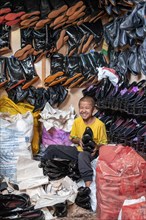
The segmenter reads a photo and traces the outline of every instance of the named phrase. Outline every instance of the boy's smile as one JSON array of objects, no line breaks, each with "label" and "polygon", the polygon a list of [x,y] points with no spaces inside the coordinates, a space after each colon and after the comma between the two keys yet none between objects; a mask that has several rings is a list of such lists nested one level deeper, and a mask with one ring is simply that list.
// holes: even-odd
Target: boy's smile
[{"label": "boy's smile", "polygon": [[90,102],[86,101],[82,101],[80,104],[79,109],[80,116],[84,119],[83,120],[89,123],[91,119],[93,119],[92,113],[93,115],[94,108]]}]

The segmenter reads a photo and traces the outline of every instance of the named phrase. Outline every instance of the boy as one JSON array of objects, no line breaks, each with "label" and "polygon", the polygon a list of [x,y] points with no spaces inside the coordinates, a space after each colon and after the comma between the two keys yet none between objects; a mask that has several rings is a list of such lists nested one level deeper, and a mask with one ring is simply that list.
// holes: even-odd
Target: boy
[{"label": "boy", "polygon": [[[49,159],[59,158],[63,159],[74,160],[78,162],[78,166],[80,173],[81,176],[85,183],[85,187],[89,187],[92,181],[93,171],[91,165],[91,161],[97,157],[99,148],[102,144],[106,144],[107,143],[107,139],[106,130],[104,123],[94,116],[93,114],[95,107],[95,103],[93,98],[89,96],[83,96],[79,101],[79,112],[80,116],[75,119],[71,130],[70,137],[71,141],[76,145],[78,145],[77,147],[73,146],[64,146],[54,145],[50,146],[47,148],[47,152],[42,159],[46,160]],[[83,151],[83,148],[82,137],[86,127],[90,127],[92,129],[93,135],[93,139],[96,145],[94,150],[93,153],[91,153],[87,151]]]}]

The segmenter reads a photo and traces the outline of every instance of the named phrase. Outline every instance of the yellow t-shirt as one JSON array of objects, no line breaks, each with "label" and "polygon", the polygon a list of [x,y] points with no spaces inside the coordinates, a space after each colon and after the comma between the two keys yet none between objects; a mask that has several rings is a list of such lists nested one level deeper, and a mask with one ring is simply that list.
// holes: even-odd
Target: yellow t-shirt
[{"label": "yellow t-shirt", "polygon": [[[89,125],[85,124],[85,123],[81,117],[80,115],[79,117],[74,120],[74,121],[70,135],[71,140],[72,138],[76,138],[77,137],[81,139],[86,128],[86,127],[90,127],[92,129],[93,133],[93,140],[94,140],[96,144],[106,144],[107,142],[107,136],[106,131],[105,124],[97,118],[95,120],[92,124]],[[77,147],[78,151],[82,151],[82,148],[79,146]]]}]

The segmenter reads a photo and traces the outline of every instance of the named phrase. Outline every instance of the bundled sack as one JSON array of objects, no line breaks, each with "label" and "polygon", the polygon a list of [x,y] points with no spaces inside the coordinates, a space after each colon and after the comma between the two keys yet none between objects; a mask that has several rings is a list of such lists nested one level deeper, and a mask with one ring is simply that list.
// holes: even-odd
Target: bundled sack
[{"label": "bundled sack", "polygon": [[38,120],[40,111],[36,112],[33,113],[34,106],[31,105],[26,103],[19,103],[15,104],[12,100],[5,96],[4,95],[1,99],[0,97],[0,112],[7,113],[12,114],[10,115],[15,115],[19,113],[22,114],[27,113],[25,112],[30,111],[32,113],[34,122],[33,129],[34,130],[33,133],[34,133],[32,141],[32,148],[33,154],[37,154],[39,150],[40,137],[39,130],[40,129]]},{"label": "bundled sack", "polygon": [[[99,158],[96,169],[96,183],[97,189],[96,187],[97,197],[97,219],[100,220],[117,220],[121,208],[125,199],[136,199],[140,197],[145,195],[146,191],[146,161],[138,154],[137,154],[135,150],[127,146],[117,145],[105,145],[100,148]],[[132,217],[132,212],[131,215]]]},{"label": "bundled sack", "polygon": [[33,134],[33,117],[31,113],[32,112],[28,112],[24,114],[19,114],[11,116],[5,113],[0,113],[0,138],[1,142],[0,153],[0,176],[4,176],[15,182],[16,180],[16,171],[17,163],[19,156],[23,156],[27,158],[32,158],[32,152],[31,145]]}]

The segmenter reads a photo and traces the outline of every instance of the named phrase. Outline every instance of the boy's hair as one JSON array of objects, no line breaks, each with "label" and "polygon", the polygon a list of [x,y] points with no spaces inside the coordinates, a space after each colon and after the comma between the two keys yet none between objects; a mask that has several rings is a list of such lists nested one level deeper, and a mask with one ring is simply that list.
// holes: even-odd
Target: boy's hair
[{"label": "boy's hair", "polygon": [[91,103],[94,108],[95,104],[95,100],[90,96],[86,96],[82,97],[79,101],[78,105],[80,108],[80,104],[82,101],[86,101]]}]

